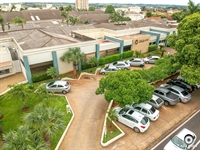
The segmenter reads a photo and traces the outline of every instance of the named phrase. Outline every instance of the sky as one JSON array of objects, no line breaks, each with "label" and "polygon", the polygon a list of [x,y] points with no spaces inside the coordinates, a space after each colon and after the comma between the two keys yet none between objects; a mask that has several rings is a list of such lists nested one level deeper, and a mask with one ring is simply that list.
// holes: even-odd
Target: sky
[{"label": "sky", "polygon": [[[187,5],[187,4],[189,0],[89,0],[89,3],[123,3],[140,4],[168,4],[183,5]],[[50,2],[48,3],[55,2],[64,2],[75,3],[76,0],[0,0],[0,3],[13,3],[30,2]],[[200,3],[200,0],[194,0],[192,1],[196,4]]]}]

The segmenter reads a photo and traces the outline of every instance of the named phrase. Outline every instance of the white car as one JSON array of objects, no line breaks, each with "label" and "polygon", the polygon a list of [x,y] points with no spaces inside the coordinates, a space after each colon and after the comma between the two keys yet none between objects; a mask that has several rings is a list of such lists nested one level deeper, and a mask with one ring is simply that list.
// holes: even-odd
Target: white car
[{"label": "white car", "polygon": [[191,149],[194,145],[195,141],[196,141],[197,137],[193,132],[185,128],[183,128],[179,133],[172,138],[171,139],[166,145],[165,144],[164,150],[187,150]]},{"label": "white car", "polygon": [[115,72],[119,70],[120,70],[120,69],[114,66],[106,66],[105,68],[101,68],[99,73],[102,74],[104,74],[108,72]]},{"label": "white car", "polygon": [[139,58],[133,58],[126,61],[129,65],[130,63],[130,66],[133,66],[144,67],[145,64],[143,60]]},{"label": "white car", "polygon": [[159,115],[159,110],[155,109],[152,105],[143,103],[137,104],[133,103],[135,104],[133,104],[130,106],[131,105],[126,105],[126,107],[131,108],[147,117],[152,121],[154,121],[158,119]]},{"label": "white car", "polygon": [[115,62],[114,62],[110,64],[109,63],[109,67],[115,66],[116,67],[122,69],[130,70],[130,64],[129,64],[126,62],[121,61],[117,61]]},{"label": "white car", "polygon": [[161,108],[163,106],[164,102],[161,98],[153,94],[151,99],[146,102],[151,105],[157,109]]},{"label": "white car", "polygon": [[139,132],[144,132],[149,128],[150,124],[150,122],[148,118],[134,110],[130,108],[126,108],[116,107],[114,109],[116,112],[117,118],[118,116],[118,121],[127,126],[131,128],[136,132],[138,133]]},{"label": "white car", "polygon": [[70,90],[70,83],[66,81],[63,81],[60,80],[56,81],[50,82],[46,84],[46,88],[48,91],[55,92],[60,92],[64,94],[68,93]]},{"label": "white car", "polygon": [[145,58],[142,60],[146,63],[150,63],[154,64],[156,60],[160,59],[160,57],[158,56],[152,56]]}]

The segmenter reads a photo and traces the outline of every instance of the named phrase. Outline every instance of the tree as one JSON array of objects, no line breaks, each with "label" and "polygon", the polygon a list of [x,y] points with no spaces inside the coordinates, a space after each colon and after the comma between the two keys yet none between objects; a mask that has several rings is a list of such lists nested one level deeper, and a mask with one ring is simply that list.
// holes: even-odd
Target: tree
[{"label": "tree", "polygon": [[108,112],[107,111],[108,117],[110,120],[110,129],[113,129],[113,125],[112,121],[117,121],[117,117],[115,109],[111,108],[110,108]]},{"label": "tree", "polygon": [[71,5],[67,5],[67,7],[65,7],[65,10],[68,11],[72,11],[73,9]]},{"label": "tree", "polygon": [[151,17],[152,15],[152,11],[148,10],[146,13],[147,18],[148,17]]},{"label": "tree", "polygon": [[173,19],[178,21],[179,23],[186,15],[186,13],[182,11],[180,12],[176,12],[171,15],[171,16]]},{"label": "tree", "polygon": [[55,132],[64,128],[65,122],[64,123],[63,118],[64,114],[61,111],[54,107],[48,107],[41,103],[36,106],[35,105],[34,111],[25,115],[24,118],[25,123],[30,127],[32,135],[36,137],[43,137],[43,139],[49,146],[50,144],[50,140],[51,136],[53,136]]},{"label": "tree", "polygon": [[61,61],[66,61],[64,62],[72,63],[74,72],[74,75],[77,75],[77,71],[76,73],[78,63],[80,62],[84,62],[86,60],[86,56],[85,54],[81,52],[79,48],[75,47],[76,48],[69,48],[69,50],[63,54],[60,58]]},{"label": "tree", "polygon": [[8,27],[8,31],[10,28],[10,23],[6,23],[1,15],[0,16],[0,24],[2,28],[3,33],[5,30],[5,25],[9,26]]},{"label": "tree", "polygon": [[199,54],[200,48],[200,42],[199,44],[200,38],[200,28],[199,24],[200,20],[200,13],[195,13],[193,14],[185,17],[179,24],[177,28],[178,29],[177,33],[175,33],[167,37],[168,43],[168,45],[175,49],[177,52],[175,53],[173,61],[174,61],[174,66],[180,65],[182,67],[181,68],[180,72],[184,79],[191,84],[193,84],[200,83],[200,52]]},{"label": "tree", "polygon": [[189,0],[188,4],[187,11],[188,14],[192,14],[198,12],[199,10],[199,8],[200,4],[195,5],[195,3],[191,0]]},{"label": "tree", "polygon": [[54,80],[56,76],[56,68],[55,67],[52,67],[48,68],[46,72],[47,76],[51,76]]},{"label": "tree", "polygon": [[61,16],[63,16],[64,17],[67,24],[68,26],[69,24],[69,12],[63,11],[61,12]]},{"label": "tree", "polygon": [[24,24],[26,24],[26,20],[23,19],[19,17],[16,17],[12,19],[11,22],[13,24],[17,24],[21,26],[22,26],[22,30],[24,28]]},{"label": "tree", "polygon": [[16,9],[15,5],[12,5],[10,12],[11,12],[15,9]]},{"label": "tree", "polygon": [[21,99],[23,103],[24,106],[23,109],[27,108],[26,101],[25,103],[25,98],[28,97],[30,98],[29,95],[32,91],[31,90],[28,86],[28,83],[27,85],[25,84],[20,84],[16,85],[9,85],[7,86],[11,88],[10,94],[11,92],[11,94],[10,98],[14,96],[19,97],[21,97]]},{"label": "tree", "polygon": [[90,6],[89,9],[89,11],[95,11],[96,8],[94,6]]},{"label": "tree", "polygon": [[80,22],[80,20],[76,17],[69,16],[69,20],[72,25],[76,25],[75,24]]},{"label": "tree", "polygon": [[89,62],[88,63],[92,66],[90,67],[94,67],[98,65],[98,59],[95,57],[90,57],[89,60]]},{"label": "tree", "polygon": [[114,7],[111,5],[107,5],[106,10],[105,8],[105,13],[108,14],[114,13],[115,11]]},{"label": "tree", "polygon": [[121,107],[123,107],[127,104],[132,104],[133,102],[138,103],[145,102],[151,98],[154,91],[154,87],[153,87],[147,83],[148,82],[143,79],[142,79],[140,74],[134,71],[120,70],[120,71],[113,73],[108,74],[104,77],[106,78],[101,78],[100,83],[99,81],[99,86],[96,91],[96,94],[104,94],[104,96],[105,100],[109,102],[112,100],[116,103],[119,103]]}]

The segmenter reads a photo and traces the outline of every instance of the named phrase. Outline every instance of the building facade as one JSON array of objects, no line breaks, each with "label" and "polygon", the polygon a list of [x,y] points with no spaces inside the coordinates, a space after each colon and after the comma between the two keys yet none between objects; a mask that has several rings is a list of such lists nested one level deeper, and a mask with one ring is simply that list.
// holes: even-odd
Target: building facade
[{"label": "building facade", "polygon": [[88,10],[89,6],[88,0],[76,0],[76,9],[84,9]]}]

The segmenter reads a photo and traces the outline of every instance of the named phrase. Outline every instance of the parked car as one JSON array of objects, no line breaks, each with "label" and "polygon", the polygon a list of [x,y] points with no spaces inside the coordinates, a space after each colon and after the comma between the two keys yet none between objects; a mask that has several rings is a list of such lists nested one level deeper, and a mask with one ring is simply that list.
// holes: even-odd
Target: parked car
[{"label": "parked car", "polygon": [[60,80],[56,81],[50,82],[46,84],[46,88],[47,90],[55,93],[56,92],[60,92],[64,94],[68,93],[70,90],[70,83],[66,81],[63,81]]},{"label": "parked car", "polygon": [[[194,91],[199,88],[200,88],[200,84],[198,83],[194,84],[196,85],[191,85],[193,89],[193,91]],[[187,83],[181,75],[180,75],[176,78],[183,81]]]},{"label": "parked car", "polygon": [[143,60],[139,58],[133,58],[126,61],[129,65],[130,63],[130,66],[135,66],[144,67],[145,64]]},{"label": "parked car", "polygon": [[158,119],[159,115],[159,110],[155,109],[152,105],[143,103],[138,104],[134,103],[130,106],[131,105],[126,105],[126,107],[131,108],[133,108],[133,110],[138,112],[149,118],[151,121],[154,121]]},{"label": "parked car", "polygon": [[179,133],[172,138],[171,139],[166,145],[165,144],[164,150],[187,150],[191,149],[194,145],[195,141],[196,141],[197,137],[193,132],[185,128],[183,128]]},{"label": "parked car", "polygon": [[139,132],[144,132],[149,128],[150,124],[150,122],[148,118],[134,110],[130,108],[126,108],[116,107],[114,109],[116,112],[117,118],[118,116],[118,121],[127,126],[131,128],[136,132],[138,133]]},{"label": "parked car", "polygon": [[152,97],[152,99],[148,100],[147,103],[151,105],[157,109],[158,109],[163,106],[164,102],[161,98],[153,94]]},{"label": "parked car", "polygon": [[149,56],[151,57],[147,57],[143,59],[145,63],[150,63],[154,64],[156,60],[160,59],[160,57],[158,56]]},{"label": "parked car", "polygon": [[178,96],[179,96],[179,101],[184,102],[182,103],[186,103],[190,101],[191,99],[191,94],[190,94],[182,88],[178,86],[175,85],[163,84],[159,86],[164,87],[168,89],[174,94]]},{"label": "parked car", "polygon": [[167,82],[167,84],[174,85],[176,85],[182,88],[186,91],[190,93],[194,90],[193,89],[192,86],[185,82],[179,79],[169,79]]},{"label": "parked car", "polygon": [[130,64],[129,64],[126,62],[121,61],[117,61],[115,62],[114,62],[110,64],[109,63],[109,67],[115,66],[116,67],[122,69],[130,70]]},{"label": "parked car", "polygon": [[164,87],[160,87],[156,88],[156,90],[154,91],[154,95],[155,95],[159,97],[164,100],[164,105],[167,106],[172,105],[176,105],[179,101],[179,96],[176,95],[171,92],[171,91]]},{"label": "parked car", "polygon": [[106,66],[105,68],[101,68],[99,73],[102,74],[104,74],[110,72],[115,72],[119,70],[120,70],[120,69],[114,66]]}]

